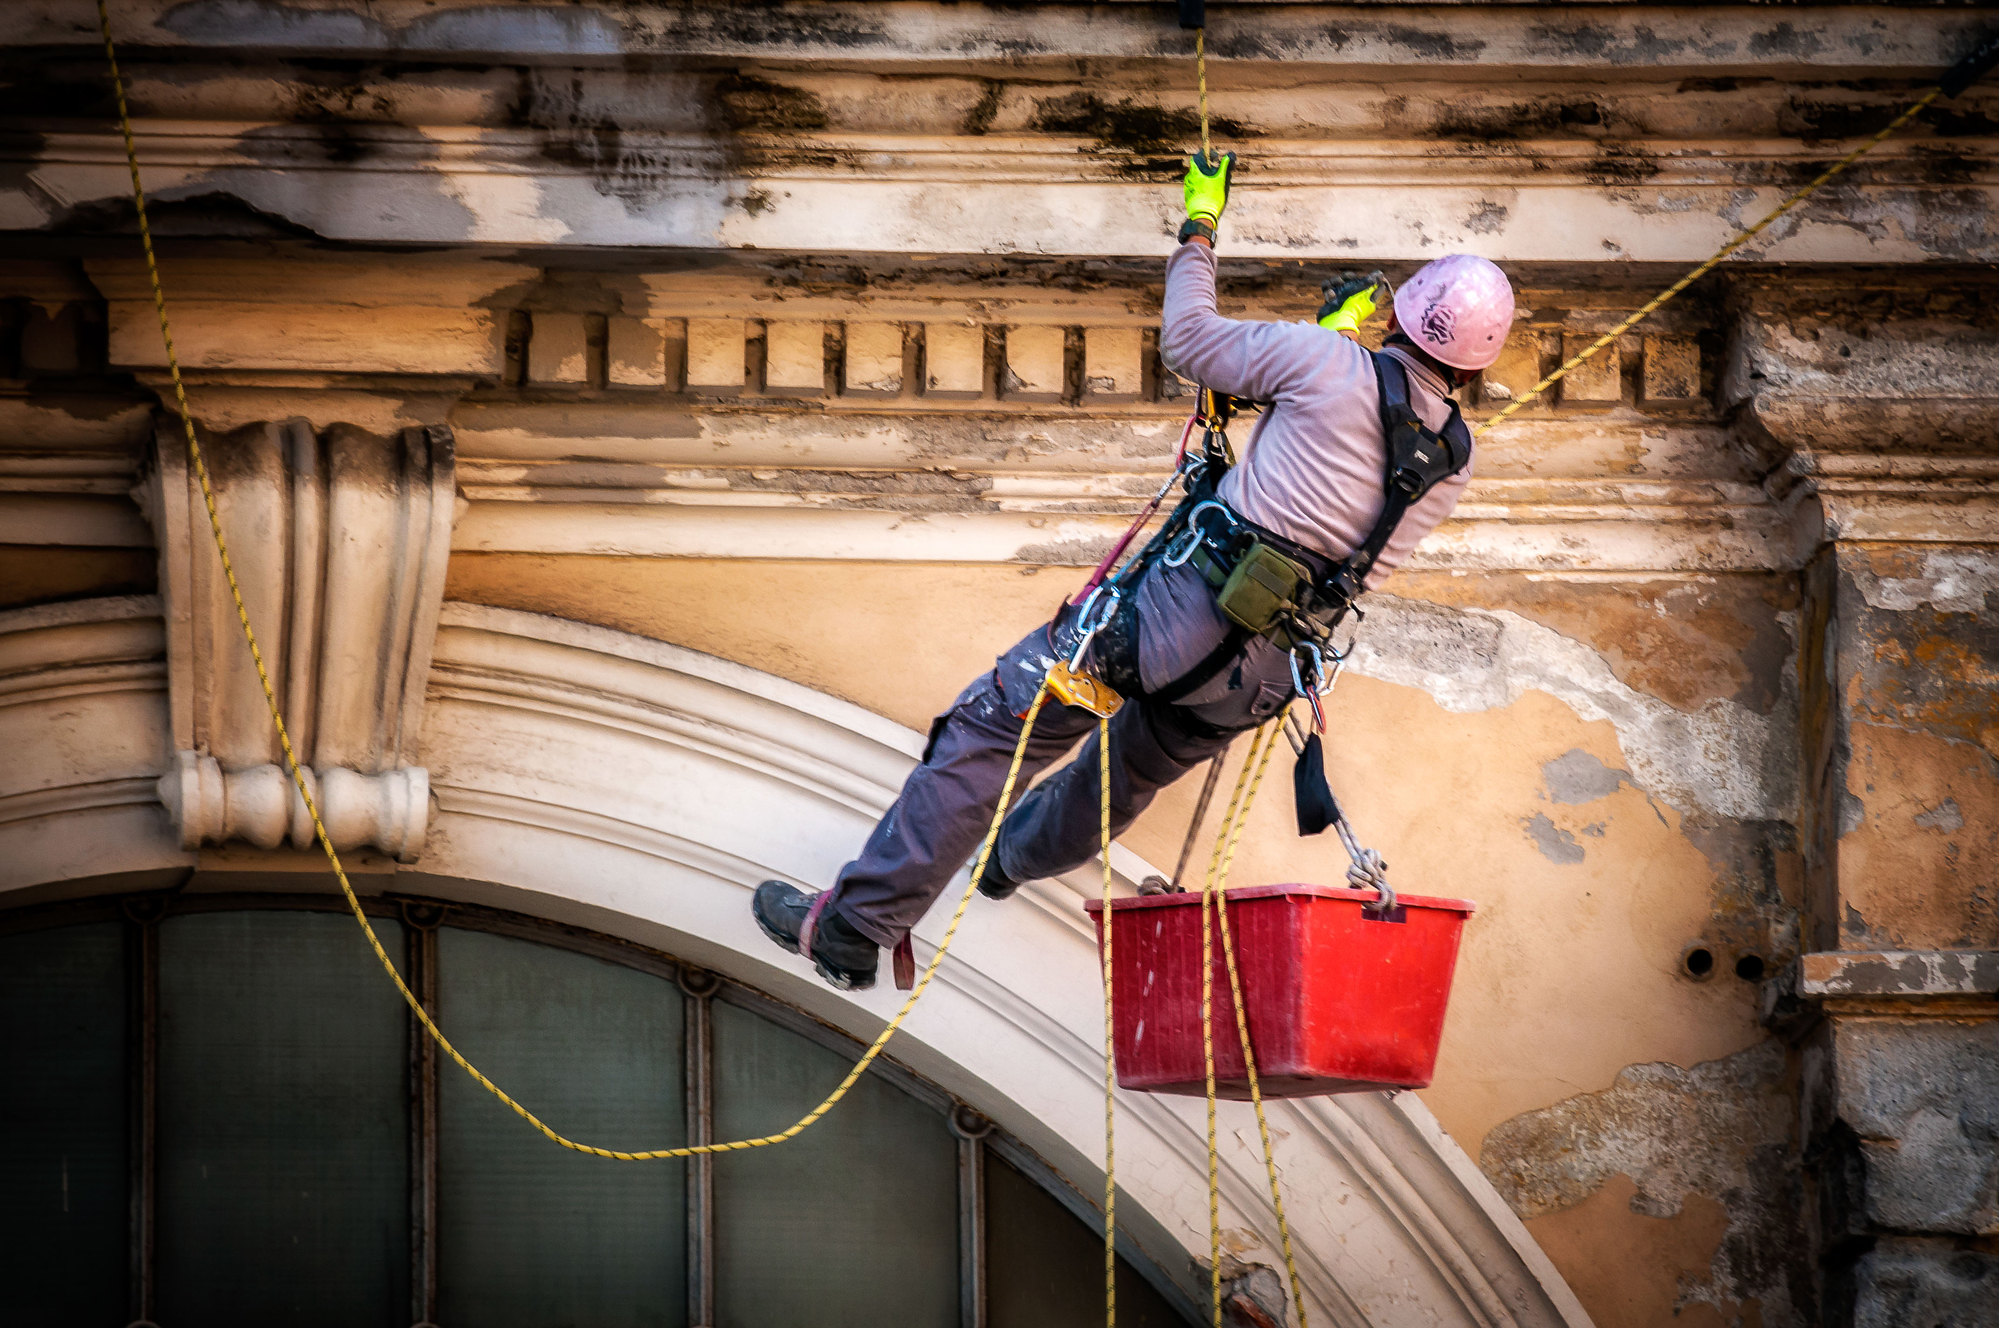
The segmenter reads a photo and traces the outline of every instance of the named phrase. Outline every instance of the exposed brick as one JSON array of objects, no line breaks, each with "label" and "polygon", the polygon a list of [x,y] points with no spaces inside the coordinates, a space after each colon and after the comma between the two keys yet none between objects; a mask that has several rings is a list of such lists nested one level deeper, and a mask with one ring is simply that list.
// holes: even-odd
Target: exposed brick
[{"label": "exposed brick", "polygon": [[888,398],[900,395],[903,383],[903,356],[904,334],[901,324],[852,322],[846,325],[844,388],[846,396],[868,398]]},{"label": "exposed brick", "polygon": [[773,321],[766,324],[766,356],[765,387],[770,394],[786,396],[818,396],[824,391],[824,347],[825,325],[820,322]]},{"label": "exposed brick", "polygon": [[[614,385],[658,388],[666,385],[668,366],[668,320],[615,317],[607,319],[607,381]],[[675,340],[684,340],[684,323],[673,319]]]},{"label": "exposed brick", "polygon": [[738,395],[743,389],[746,339],[745,325],[742,319],[689,319],[687,336],[687,387],[689,391],[710,395]]},{"label": "exposed brick", "polygon": [[1700,395],[1700,368],[1698,347],[1691,337],[1647,335],[1643,343],[1642,390],[1645,400],[1652,402],[1682,402],[1694,400]]},{"label": "exposed brick", "polygon": [[588,382],[588,350],[584,318],[581,314],[545,312],[532,314],[532,328],[527,357],[527,380],[534,384],[559,385],[576,385]]},{"label": "exposed brick", "polygon": [[[1561,382],[1562,401],[1566,404],[1615,404],[1621,400],[1621,358],[1619,346],[1613,342],[1564,376]],[[1585,333],[1565,334],[1563,341],[1564,362],[1580,353],[1596,340],[1595,336]]]},{"label": "exposed brick", "polygon": [[1085,330],[1084,390],[1088,401],[1107,403],[1135,401],[1141,389],[1142,329],[1134,327],[1096,327]]},{"label": "exposed brick", "polygon": [[1004,395],[1009,400],[1032,402],[1060,401],[1064,390],[1064,370],[1065,328],[1045,326],[1018,326],[1007,330],[1005,360],[1007,374],[1003,381]]},{"label": "exposed brick", "polygon": [[982,328],[958,323],[929,323],[925,329],[926,396],[943,399],[972,399],[982,396],[984,387],[984,337]]}]

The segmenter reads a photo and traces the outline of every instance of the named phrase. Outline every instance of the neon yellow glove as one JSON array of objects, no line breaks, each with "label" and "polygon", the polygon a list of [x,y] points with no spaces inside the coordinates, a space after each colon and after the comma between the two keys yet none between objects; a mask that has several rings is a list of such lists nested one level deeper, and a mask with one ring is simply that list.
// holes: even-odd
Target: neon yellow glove
[{"label": "neon yellow glove", "polygon": [[1202,221],[1212,226],[1218,223],[1227,203],[1231,173],[1237,159],[1235,153],[1221,153],[1211,161],[1205,154],[1198,153],[1190,157],[1184,183],[1185,212],[1190,219]]},{"label": "neon yellow glove", "polygon": [[1325,298],[1316,320],[1320,326],[1356,338],[1361,324],[1377,312],[1377,301],[1389,299],[1388,285],[1382,273],[1376,271],[1363,276],[1348,272],[1336,281],[1330,280],[1322,287]]}]

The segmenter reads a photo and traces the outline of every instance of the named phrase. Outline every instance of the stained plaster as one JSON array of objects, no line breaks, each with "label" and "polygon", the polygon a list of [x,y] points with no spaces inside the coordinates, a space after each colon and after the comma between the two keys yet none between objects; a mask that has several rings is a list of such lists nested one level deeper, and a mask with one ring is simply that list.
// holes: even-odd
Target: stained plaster
[{"label": "stained plaster", "polygon": [[1529,690],[1540,690],[1570,706],[1583,720],[1607,720],[1614,726],[1636,785],[1681,811],[1735,819],[1784,820],[1795,814],[1795,780],[1791,767],[1794,732],[1782,707],[1765,715],[1731,700],[1712,699],[1690,714],[1633,688],[1619,679],[1600,655],[1579,642],[1512,612],[1469,607],[1455,611],[1383,594],[1372,597],[1366,626],[1348,668],[1360,675],[1421,689],[1449,712],[1473,712],[1510,706]]},{"label": "stained plaster", "polygon": [[1744,1302],[1757,1302],[1763,1325],[1801,1325],[1812,1322],[1813,1296],[1800,1225],[1801,1195],[1790,1163],[1795,1113],[1783,1046],[1771,1039],[1729,1057],[1684,1069],[1672,1064],[1635,1064],[1619,1073],[1613,1086],[1514,1118],[1486,1136],[1480,1166],[1516,1211],[1531,1219],[1573,1208],[1620,1174],[1634,1182],[1630,1211],[1657,1219],[1675,1217],[1690,1198],[1718,1201],[1727,1213],[1727,1224],[1704,1270],[1680,1280],[1674,1308],[1709,1305],[1731,1317]]}]

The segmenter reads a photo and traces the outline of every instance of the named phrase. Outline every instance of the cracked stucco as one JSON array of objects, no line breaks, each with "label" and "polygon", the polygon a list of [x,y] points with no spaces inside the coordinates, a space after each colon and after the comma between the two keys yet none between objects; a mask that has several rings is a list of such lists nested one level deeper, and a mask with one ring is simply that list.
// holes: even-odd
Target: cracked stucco
[{"label": "cracked stucco", "polygon": [[1451,609],[1377,593],[1367,599],[1367,617],[1348,668],[1363,676],[1424,690],[1445,710],[1462,713],[1506,707],[1534,689],[1564,702],[1584,719],[1612,723],[1634,785],[1681,811],[1738,819],[1789,820],[1795,809],[1794,728],[1790,707],[1779,705],[1767,716],[1731,700],[1711,699],[1689,714],[1620,681],[1599,653],[1580,642],[1511,612],[1471,607]]},{"label": "cracked stucco", "polygon": [[1690,1195],[1717,1199],[1727,1211],[1727,1228],[1704,1276],[1682,1280],[1676,1311],[1701,1302],[1722,1310],[1755,1299],[1765,1325],[1801,1323],[1797,1311],[1807,1298],[1792,1280],[1797,1274],[1799,1197],[1790,1163],[1795,1106],[1786,1079],[1786,1055],[1781,1043],[1769,1039],[1734,1055],[1686,1068],[1667,1063],[1632,1065],[1602,1092],[1580,1095],[1505,1122],[1486,1137],[1478,1165],[1516,1212],[1528,1220],[1573,1208],[1619,1174],[1637,1187],[1629,1205],[1638,1215],[1666,1219],[1678,1215]]}]

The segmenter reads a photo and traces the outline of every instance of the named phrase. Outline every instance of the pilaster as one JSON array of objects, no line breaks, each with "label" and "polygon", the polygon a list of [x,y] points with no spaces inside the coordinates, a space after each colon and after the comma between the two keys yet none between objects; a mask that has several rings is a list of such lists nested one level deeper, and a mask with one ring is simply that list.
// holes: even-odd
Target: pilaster
[{"label": "pilaster", "polygon": [[1860,295],[1795,285],[1747,292],[1727,377],[1746,437],[1776,461],[1767,487],[1789,522],[1803,566],[1800,720],[1806,889],[1800,961],[1765,992],[1765,1017],[1801,1047],[1801,1111],[1826,1319],[1828,1324],[1995,1323],[1999,1222],[1999,488],[1992,440],[1999,435],[1999,356],[1988,314],[1967,304],[1899,318]]}]

